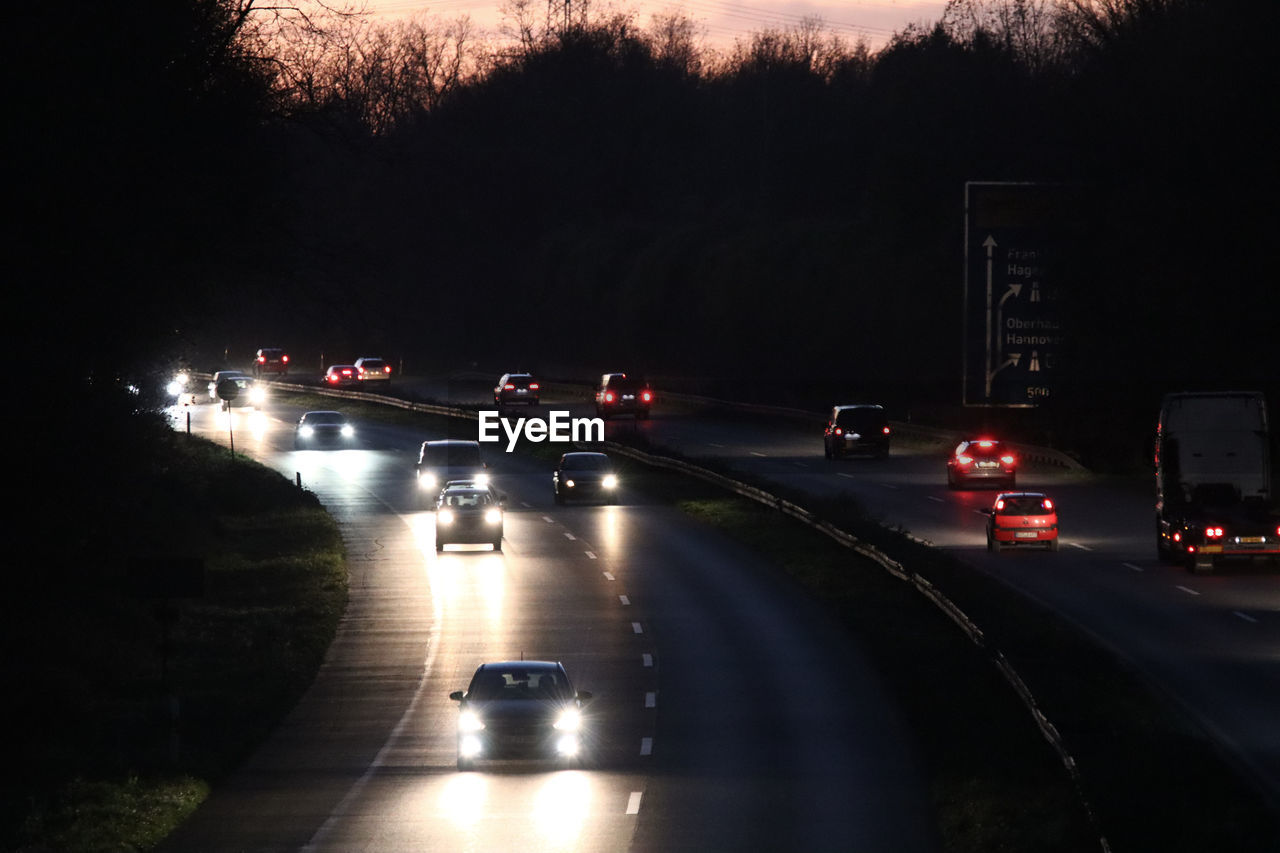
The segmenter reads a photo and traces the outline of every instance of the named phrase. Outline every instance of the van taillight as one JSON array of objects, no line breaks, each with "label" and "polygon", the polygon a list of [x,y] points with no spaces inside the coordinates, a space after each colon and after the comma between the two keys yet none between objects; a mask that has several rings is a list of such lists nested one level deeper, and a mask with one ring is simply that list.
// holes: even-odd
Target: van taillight
[{"label": "van taillight", "polygon": [[641,396],[643,401],[647,403],[647,402],[651,402],[652,398],[652,393],[649,391],[644,391]]}]

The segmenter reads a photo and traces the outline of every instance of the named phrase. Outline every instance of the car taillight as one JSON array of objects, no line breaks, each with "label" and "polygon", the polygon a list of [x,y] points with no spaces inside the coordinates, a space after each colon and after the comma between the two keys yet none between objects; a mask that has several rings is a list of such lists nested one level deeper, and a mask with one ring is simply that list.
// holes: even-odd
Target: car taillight
[{"label": "car taillight", "polygon": [[529,390],[539,390],[540,387],[538,383],[530,383],[528,386]]},{"label": "car taillight", "polygon": [[961,465],[968,465],[973,462],[973,458],[969,456],[965,455],[958,455],[955,460]]},{"label": "car taillight", "polygon": [[1212,539],[1221,538],[1224,534],[1224,529],[1219,526],[1209,526],[1205,528],[1205,536]]},{"label": "car taillight", "polygon": [[994,442],[990,440],[980,440],[978,443],[980,447],[985,448],[990,448],[994,446]]},{"label": "car taillight", "polygon": [[613,392],[606,392],[604,396],[605,402],[611,402],[614,400],[614,396]]},{"label": "car taillight", "polygon": [[651,402],[652,398],[652,393],[648,391],[644,391],[641,396],[643,401],[647,403],[647,402]]},{"label": "car taillight", "polygon": [[514,384],[510,383],[508,383],[503,386],[503,390],[514,390],[515,388]]},{"label": "car taillight", "polygon": [[1042,503],[1043,509],[1047,511],[1051,511],[1055,508],[1052,500],[1046,498]]},{"label": "car taillight", "polygon": [[995,509],[998,511],[1004,509],[1005,503],[1003,500],[998,500],[995,505]]},{"label": "car taillight", "polygon": [[384,368],[384,372],[388,374],[392,373],[391,372],[391,368],[389,365],[385,365]]},{"label": "car taillight", "polygon": [[259,364],[265,363],[266,359],[264,356],[258,356],[257,360]]},{"label": "car taillight", "polygon": [[890,435],[890,427],[886,426],[882,428],[882,433],[886,435]]},{"label": "car taillight", "polygon": [[843,435],[843,429],[839,427],[836,427],[834,431],[835,435],[839,436]]},{"label": "car taillight", "polygon": [[328,377],[328,381],[332,382],[336,382],[339,381],[339,377],[336,375],[331,375]]},{"label": "car taillight", "polygon": [[1000,458],[1002,462],[1007,465],[1012,465],[1014,462],[1014,457],[1011,455],[1005,455]]}]

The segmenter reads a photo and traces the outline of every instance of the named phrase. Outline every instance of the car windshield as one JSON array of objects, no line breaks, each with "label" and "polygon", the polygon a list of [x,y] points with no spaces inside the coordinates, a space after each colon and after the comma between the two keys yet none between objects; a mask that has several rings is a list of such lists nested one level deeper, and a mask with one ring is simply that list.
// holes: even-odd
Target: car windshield
[{"label": "car windshield", "polygon": [[999,442],[992,441],[990,442],[972,442],[965,448],[963,452],[974,456],[998,456],[1003,452]]},{"label": "car windshield", "polygon": [[366,369],[381,369],[385,363],[381,359],[363,359],[360,365]]},{"label": "car windshield", "polygon": [[634,393],[643,389],[647,385],[643,381],[635,379],[611,379],[608,384],[608,389],[623,393]]},{"label": "car windshield", "polygon": [[551,670],[528,671],[524,670],[492,671],[486,670],[476,674],[468,692],[468,699],[489,701],[522,700],[567,700],[572,698],[571,690],[559,673]]},{"label": "car windshield", "polygon": [[610,461],[608,457],[603,455],[589,454],[591,455],[571,456],[565,457],[562,463],[562,470],[585,471],[596,471],[605,470],[610,467]]},{"label": "car windshield", "polygon": [[880,429],[888,423],[883,409],[865,408],[845,409],[840,411],[837,416],[836,424],[842,428],[865,432],[872,432]]},{"label": "car windshield", "polygon": [[478,445],[459,444],[461,445],[427,445],[422,457],[422,465],[430,467],[480,467],[482,463]]},{"label": "car windshield", "polygon": [[305,415],[305,419],[306,423],[314,425],[319,424],[342,424],[345,420],[345,416],[338,412],[313,412]]},{"label": "car windshield", "polygon": [[1044,499],[1040,497],[1024,496],[1003,498],[1004,507],[999,512],[1004,515],[1036,515],[1045,512],[1043,504]]},{"label": "car windshield", "polygon": [[452,507],[478,507],[487,506],[492,503],[491,495],[487,491],[473,490],[446,491],[443,501],[444,505]]}]

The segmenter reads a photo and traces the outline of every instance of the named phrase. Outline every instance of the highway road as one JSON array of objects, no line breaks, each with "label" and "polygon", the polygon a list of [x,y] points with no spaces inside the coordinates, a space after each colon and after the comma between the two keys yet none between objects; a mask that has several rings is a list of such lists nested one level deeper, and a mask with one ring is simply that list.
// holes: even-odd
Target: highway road
[{"label": "highway road", "polygon": [[[1017,486],[1049,492],[1059,507],[1063,543],[1060,552],[986,552],[984,506],[990,506],[993,490],[953,491],[946,487],[945,460],[951,446],[897,440],[888,460],[823,458],[820,413],[808,424],[785,418],[746,417],[721,409],[662,405],[661,395],[650,419],[641,423],[627,416],[608,421],[606,438],[635,435],[691,458],[712,459],[737,471],[816,496],[847,496],[861,503],[873,516],[942,548],[1060,614],[1127,661],[1172,701],[1183,705],[1257,780],[1280,810],[1280,645],[1280,572],[1274,567],[1235,566],[1210,576],[1195,576],[1155,559],[1153,483],[1104,478],[1042,464],[1024,465]],[[411,387],[414,394],[482,405],[492,382],[457,379],[447,383],[422,379]],[[579,418],[596,414],[583,393],[544,394],[542,410],[566,408]]]},{"label": "highway road", "polygon": [[[235,446],[315,492],[339,522],[351,566],[349,607],[317,681],[267,743],[164,846],[171,851],[275,850],[676,851],[791,849],[797,850],[928,851],[938,849],[927,792],[916,768],[911,736],[856,645],[819,609],[746,550],[666,507],[638,504],[625,493],[616,506],[554,506],[548,466],[498,453],[495,483],[510,496],[503,550],[435,550],[433,515],[421,509],[412,476],[416,445],[427,437],[399,427],[361,424],[358,449],[294,451],[291,426],[299,411],[271,407],[264,413],[236,413]],[[455,768],[456,705],[447,694],[465,687],[479,662],[522,657],[561,660],[579,689],[591,691],[588,762],[578,770],[503,762],[460,773]],[[227,416],[211,405],[177,410],[195,433],[226,442]]]}]

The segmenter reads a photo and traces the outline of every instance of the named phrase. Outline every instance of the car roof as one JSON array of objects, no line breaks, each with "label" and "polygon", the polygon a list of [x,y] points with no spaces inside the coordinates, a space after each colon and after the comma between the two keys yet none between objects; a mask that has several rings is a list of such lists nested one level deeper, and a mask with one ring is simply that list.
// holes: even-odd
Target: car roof
[{"label": "car roof", "polygon": [[1045,493],[1037,492],[1020,491],[1018,492],[1002,492],[996,495],[995,500],[1014,498],[1038,498],[1043,499],[1048,497]]},{"label": "car roof", "polygon": [[515,670],[544,671],[557,671],[563,669],[562,665],[555,661],[531,660],[509,660],[507,661],[487,662],[482,664],[478,667],[477,672],[484,670],[498,670],[502,671]]},{"label": "car roof", "polygon": [[834,410],[839,411],[858,409],[875,409],[882,410],[883,406],[876,404],[843,404],[841,405],[834,406]]},{"label": "car roof", "polygon": [[579,451],[563,453],[562,460],[573,458],[578,459],[590,457],[601,457],[608,458],[607,454],[601,452]]},{"label": "car roof", "polygon": [[279,347],[263,347],[258,350],[258,352],[262,353],[283,352],[283,348]]},{"label": "car roof", "polygon": [[363,362],[384,361],[383,357],[371,357],[365,356],[357,359],[358,362]]},{"label": "car roof", "polygon": [[423,446],[479,446],[479,442],[474,440],[456,439],[443,439],[439,440],[430,440],[423,442]]},{"label": "car roof", "polygon": [[346,368],[352,368],[355,366],[351,364],[333,364],[335,365],[330,365],[328,369],[330,370]]},{"label": "car roof", "polygon": [[335,410],[314,410],[303,413],[303,417],[319,415],[336,415],[343,416],[343,413]]}]

